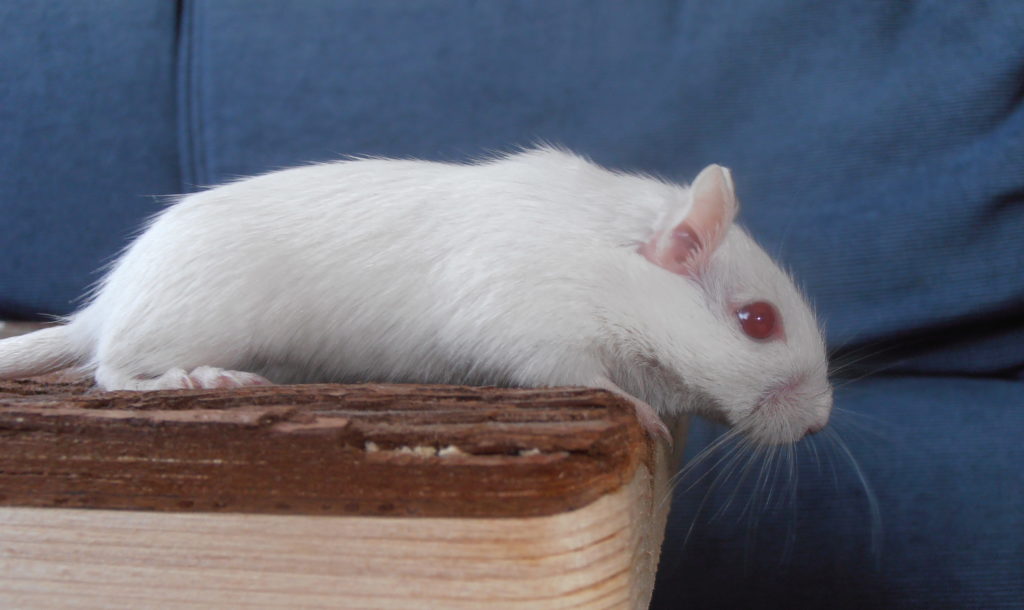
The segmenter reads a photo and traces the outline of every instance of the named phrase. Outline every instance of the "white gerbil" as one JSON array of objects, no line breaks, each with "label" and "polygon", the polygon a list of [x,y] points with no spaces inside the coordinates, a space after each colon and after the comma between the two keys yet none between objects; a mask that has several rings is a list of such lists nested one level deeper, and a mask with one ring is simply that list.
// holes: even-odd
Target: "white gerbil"
[{"label": "white gerbil", "polygon": [[738,205],[728,169],[709,165],[688,188],[648,177],[610,171],[565,151],[545,147],[473,164],[375,159],[349,160],[277,171],[186,196],[155,217],[100,283],[88,305],[61,325],[0,342],[0,378],[40,374],[72,363],[92,372],[99,387],[109,390],[215,387],[270,383],[385,381],[542,386],[579,385],[605,388],[631,398],[648,428],[665,430],[650,408],[659,413],[698,412],[739,427],[755,441],[772,444],[795,441],[827,424],[832,402],[823,341],[813,315],[792,282],[733,220]]}]

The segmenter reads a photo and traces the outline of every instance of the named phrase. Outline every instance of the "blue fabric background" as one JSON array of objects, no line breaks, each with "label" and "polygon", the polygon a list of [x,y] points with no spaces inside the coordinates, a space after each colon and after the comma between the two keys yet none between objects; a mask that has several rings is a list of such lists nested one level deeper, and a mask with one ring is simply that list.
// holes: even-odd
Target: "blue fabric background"
[{"label": "blue fabric background", "polygon": [[69,313],[88,285],[100,277],[96,271],[121,249],[145,217],[157,211],[161,205],[151,196],[180,192],[174,96],[175,51],[174,2],[99,2],[12,0],[0,4],[0,261],[0,319]]},{"label": "blue fabric background", "polygon": [[[740,508],[765,494],[731,479],[714,491],[705,482],[677,496],[654,606],[688,607],[1023,607],[1024,535],[1020,440],[1024,429],[1024,2],[815,2],[807,0],[652,1],[320,1],[16,0],[0,5],[0,318],[65,313],[141,220],[160,207],[152,195],[189,191],[241,175],[356,153],[460,160],[545,139],[566,145],[609,165],[685,180],[710,161],[732,166],[742,201],[741,221],[793,271],[827,323],[830,343],[844,361],[867,356],[854,370],[884,369],[885,376],[855,383],[841,394],[834,425],[876,490],[883,530],[876,533],[857,472],[827,436],[799,446],[797,499],[758,510],[756,527]],[[692,451],[706,444],[714,429],[695,431]],[[780,470],[777,495],[792,487]]]},{"label": "blue fabric background", "polygon": [[[719,450],[680,480],[670,518],[652,607],[660,609],[813,608],[845,609],[890,608],[1024,608],[1024,462],[1022,390],[1020,381],[897,376],[865,380],[840,389],[830,431],[799,443],[791,457],[784,450],[766,470],[760,458],[744,473],[747,453],[733,463]],[[719,430],[700,421],[690,437],[690,456],[703,448]],[[856,459],[851,461],[833,438],[838,434]],[[875,516],[867,489],[871,489],[878,512]],[[856,470],[862,470],[866,487]]]}]

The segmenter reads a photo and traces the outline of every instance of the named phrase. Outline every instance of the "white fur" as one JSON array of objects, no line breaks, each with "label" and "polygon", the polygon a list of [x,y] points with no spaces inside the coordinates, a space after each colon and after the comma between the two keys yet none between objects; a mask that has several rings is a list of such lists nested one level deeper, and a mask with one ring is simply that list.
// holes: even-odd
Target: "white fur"
[{"label": "white fur", "polygon": [[[388,381],[544,386],[597,384],[604,378],[663,412],[697,411],[719,416],[764,442],[790,442],[826,420],[831,403],[822,341],[814,319],[792,282],[742,230],[732,225],[699,281],[668,272],[636,253],[658,221],[691,204],[688,188],[650,178],[611,172],[567,152],[544,148],[470,165],[375,159],[351,160],[278,171],[186,196],[157,216],[110,270],[89,304],[62,327],[0,342],[0,377],[24,375],[75,361],[93,371],[100,387],[118,389],[204,386],[248,370],[278,383]],[[772,300],[784,317],[787,342],[756,342],[743,335],[730,307],[752,300]],[[764,396],[796,377],[800,387],[765,407]]]}]

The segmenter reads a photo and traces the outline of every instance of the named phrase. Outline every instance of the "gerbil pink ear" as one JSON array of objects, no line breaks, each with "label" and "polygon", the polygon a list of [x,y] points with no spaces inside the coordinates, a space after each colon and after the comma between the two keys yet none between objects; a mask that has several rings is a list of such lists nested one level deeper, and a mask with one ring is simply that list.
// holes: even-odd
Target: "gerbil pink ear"
[{"label": "gerbil pink ear", "polygon": [[699,275],[710,257],[720,244],[732,223],[738,210],[738,203],[729,169],[713,164],[702,170],[693,183],[690,190],[691,206],[674,214],[668,214],[661,226],[657,227],[649,240],[640,246],[639,252],[652,262],[672,272],[692,276]]}]

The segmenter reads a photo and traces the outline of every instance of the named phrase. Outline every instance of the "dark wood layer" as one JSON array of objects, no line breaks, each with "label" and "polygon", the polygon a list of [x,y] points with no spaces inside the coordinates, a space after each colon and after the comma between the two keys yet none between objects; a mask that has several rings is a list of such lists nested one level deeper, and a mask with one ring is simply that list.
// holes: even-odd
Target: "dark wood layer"
[{"label": "dark wood layer", "polygon": [[650,447],[629,406],[605,391],[571,388],[538,390],[408,385],[335,385],[267,386],[228,390],[191,390],[148,392],[89,392],[88,385],[51,379],[0,381],[0,505],[108,508],[142,510],[243,512],[302,514],[481,517],[519,517],[552,514],[583,506],[629,482],[638,464],[649,457]]}]

